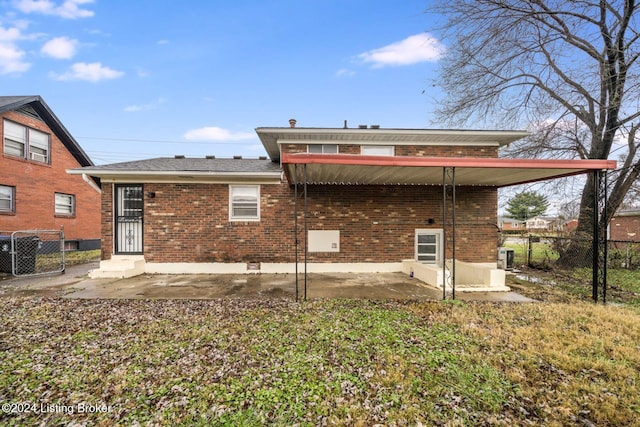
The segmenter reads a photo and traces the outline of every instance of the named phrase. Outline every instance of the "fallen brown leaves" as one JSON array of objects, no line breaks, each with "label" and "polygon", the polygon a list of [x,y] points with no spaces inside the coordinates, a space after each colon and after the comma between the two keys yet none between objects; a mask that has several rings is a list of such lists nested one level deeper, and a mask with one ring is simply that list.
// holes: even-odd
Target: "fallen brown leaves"
[{"label": "fallen brown leaves", "polygon": [[[360,300],[321,300],[298,304],[289,300],[74,300],[29,297],[5,299],[0,318],[0,403],[13,405],[13,411],[0,411],[0,423],[8,425],[42,424],[141,425],[534,425],[632,425],[640,413],[640,317],[636,310],[590,304],[501,304],[421,302],[376,302]],[[95,411],[79,413],[80,405],[89,406]],[[31,403],[30,412],[16,404]]]}]

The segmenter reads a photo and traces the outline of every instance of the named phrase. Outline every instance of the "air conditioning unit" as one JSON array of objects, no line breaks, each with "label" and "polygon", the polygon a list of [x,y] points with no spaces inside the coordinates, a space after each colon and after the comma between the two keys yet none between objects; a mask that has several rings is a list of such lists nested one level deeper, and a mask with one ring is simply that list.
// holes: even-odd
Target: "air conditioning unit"
[{"label": "air conditioning unit", "polygon": [[31,152],[30,155],[30,159],[33,160],[45,163],[47,162],[47,156],[43,154]]},{"label": "air conditioning unit", "polygon": [[506,270],[513,270],[514,266],[514,250],[510,248],[500,247],[498,250],[498,268]]}]

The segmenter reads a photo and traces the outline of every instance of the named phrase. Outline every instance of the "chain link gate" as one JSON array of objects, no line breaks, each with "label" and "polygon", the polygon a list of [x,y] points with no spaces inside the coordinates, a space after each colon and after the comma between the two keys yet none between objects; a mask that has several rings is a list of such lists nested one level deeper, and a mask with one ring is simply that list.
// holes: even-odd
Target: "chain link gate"
[{"label": "chain link gate", "polygon": [[29,276],[64,272],[65,268],[64,247],[64,230],[23,230],[11,232],[0,232],[0,272],[7,273],[17,276]]}]

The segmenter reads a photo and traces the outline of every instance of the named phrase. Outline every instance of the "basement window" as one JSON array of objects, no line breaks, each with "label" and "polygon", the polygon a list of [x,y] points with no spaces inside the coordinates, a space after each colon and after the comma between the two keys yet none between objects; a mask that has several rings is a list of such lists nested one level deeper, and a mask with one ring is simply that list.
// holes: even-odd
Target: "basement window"
[{"label": "basement window", "polygon": [[420,262],[434,264],[439,264],[442,262],[443,242],[443,231],[440,229],[436,230],[430,229],[415,229],[415,259]]},{"label": "basement window", "polygon": [[260,185],[229,185],[229,221],[260,221]]}]

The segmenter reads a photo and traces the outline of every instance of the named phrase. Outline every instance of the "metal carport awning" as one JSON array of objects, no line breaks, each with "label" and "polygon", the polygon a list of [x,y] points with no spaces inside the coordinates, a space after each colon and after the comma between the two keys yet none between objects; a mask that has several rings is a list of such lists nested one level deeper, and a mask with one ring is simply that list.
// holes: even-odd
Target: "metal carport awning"
[{"label": "metal carport awning", "polygon": [[[601,170],[612,170],[616,168],[616,161],[604,160],[567,160],[479,158],[369,156],[341,154],[313,154],[301,153],[291,154],[283,153],[281,161],[288,182],[295,186],[295,254],[296,300],[298,299],[298,186],[302,183],[304,200],[304,297],[306,301],[307,278],[307,184],[349,185],[437,185],[443,187],[443,227],[446,222],[447,208],[447,189],[451,188],[452,252],[452,298],[455,299],[455,270],[456,186],[481,186],[504,187],[593,172],[598,177]],[[446,262],[443,262],[443,299],[446,299]],[[597,229],[597,216],[594,216],[594,229]],[[446,232],[443,228],[444,243],[446,246]],[[599,250],[594,242],[594,254]],[[594,277],[594,296],[596,283]]]},{"label": "metal carport awning", "polygon": [[[442,185],[442,168],[454,168],[456,172],[456,186],[485,186],[504,187],[581,174],[596,170],[616,169],[616,162],[609,160],[564,160],[446,157],[428,157],[370,156],[343,154],[317,154],[299,153],[293,154],[283,153],[281,160],[286,177],[290,184],[302,183],[315,184],[362,185]],[[306,165],[304,173],[302,168],[296,168],[295,165]]]}]

